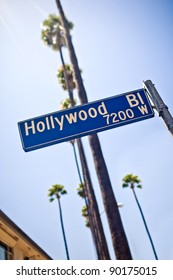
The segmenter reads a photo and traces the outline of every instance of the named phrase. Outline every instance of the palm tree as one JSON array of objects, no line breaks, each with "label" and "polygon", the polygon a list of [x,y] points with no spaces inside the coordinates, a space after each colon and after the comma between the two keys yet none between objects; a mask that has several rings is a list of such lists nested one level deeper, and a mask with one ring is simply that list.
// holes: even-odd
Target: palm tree
[{"label": "palm tree", "polygon": [[[101,191],[105,210],[107,217],[110,229],[112,240],[113,245],[116,257],[118,259],[126,260],[127,259],[132,259],[131,253],[125,233],[116,201],[111,183],[106,165],[101,148],[99,139],[97,135],[98,134],[94,134],[89,136],[89,141],[94,161],[96,171]],[[76,84],[77,86],[78,94],[81,104],[87,103],[88,101],[87,95],[84,87],[77,58],[75,52],[72,42],[71,37],[69,30],[68,22],[66,19],[60,0],[56,0],[57,7],[59,11],[60,16],[61,24],[63,28],[64,36],[67,48],[68,48],[71,63],[73,67]]]},{"label": "palm tree", "polygon": [[82,210],[81,213],[82,211],[82,216],[85,217],[85,223],[86,227],[90,227],[89,219],[89,215],[87,206],[85,206],[87,205],[83,206]]},{"label": "palm tree", "polygon": [[127,174],[123,179],[123,184],[122,186],[123,188],[130,187],[132,190],[137,204],[141,215],[142,217],[143,222],[147,233],[153,250],[154,255],[156,260],[158,260],[157,254],[152,240],[151,235],[148,228],[143,212],[139,202],[135,191],[135,187],[139,188],[140,189],[142,188],[141,181],[138,176],[131,174]]},{"label": "palm tree", "polygon": [[84,183],[80,183],[78,189],[77,187],[77,192],[80,197],[84,199],[85,199],[85,204],[82,209],[82,216],[85,217],[85,223],[86,227],[91,228],[90,226],[89,219],[89,214],[86,196],[85,192],[85,188]]},{"label": "palm tree", "polygon": [[[45,44],[51,47],[52,47],[53,50],[60,50],[58,49],[62,47],[66,45],[63,33],[63,26],[62,28],[60,17],[59,17],[54,14],[50,14],[47,19],[42,22],[41,27],[41,38]],[[73,29],[73,23],[71,22],[67,22],[69,30]]]},{"label": "palm tree", "polygon": [[[76,88],[76,84],[74,78],[74,74],[72,73],[74,73],[72,68],[71,65],[67,64],[66,64],[62,66],[58,69],[57,73],[57,77],[60,84],[64,90],[68,90],[66,82],[65,78],[66,79],[67,77],[68,82],[68,86],[71,91],[75,89]],[[71,106],[70,102],[68,108],[72,107]],[[65,72],[66,70],[66,78],[65,76]],[[64,70],[65,67],[65,71]],[[75,103],[74,105],[76,105]]]},{"label": "palm tree", "polygon": [[61,202],[60,201],[61,195],[67,194],[67,192],[64,187],[64,186],[58,184],[54,184],[48,191],[48,195],[50,202],[54,201],[55,197],[57,199],[58,203],[60,218],[60,220],[62,231],[64,242],[66,252],[67,260],[69,260],[70,259],[69,254],[66,238],[64,226],[62,212]]},{"label": "palm tree", "polygon": [[[62,69],[64,69],[64,73],[63,71],[64,77],[64,86],[69,92],[69,97],[71,101],[72,106],[74,106],[73,102],[73,98],[71,95],[71,90],[70,86],[72,86],[67,82],[68,80],[66,68],[62,51],[62,47],[65,47],[66,45],[65,39],[64,36],[64,31],[62,26],[61,23],[60,17],[56,16],[57,15],[50,14],[46,20],[45,19],[41,25],[41,38],[45,44],[51,47],[52,47],[52,49],[56,51],[58,50],[60,54],[60,56],[62,63]],[[68,21],[67,25],[70,31],[73,27],[73,23]]]},{"label": "palm tree", "polygon": [[[78,147],[82,168],[84,180],[85,203],[88,210],[88,215],[91,230],[96,248],[98,259],[110,259],[108,248],[103,228],[96,199],[90,175],[86,158],[81,138],[76,139]],[[69,94],[69,99],[66,99],[65,103],[62,103],[67,107],[65,108],[69,108],[71,102],[71,107],[75,105],[73,94],[73,89],[75,89],[76,85],[74,81],[74,77],[73,70],[70,65],[66,64],[62,64],[64,65],[58,70],[57,76],[60,83],[64,90],[68,90]],[[75,145],[74,141],[70,141],[73,146],[75,158],[77,158],[76,154]],[[79,167],[76,160],[77,169],[79,174]],[[81,185],[82,183],[81,176],[79,176]]]}]

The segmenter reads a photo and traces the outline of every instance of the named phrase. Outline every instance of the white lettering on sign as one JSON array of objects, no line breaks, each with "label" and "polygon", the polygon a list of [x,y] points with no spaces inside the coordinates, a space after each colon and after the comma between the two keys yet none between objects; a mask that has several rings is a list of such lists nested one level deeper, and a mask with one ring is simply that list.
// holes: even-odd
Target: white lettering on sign
[{"label": "white lettering on sign", "polygon": [[39,121],[38,123],[34,120],[28,121],[24,123],[25,133],[27,137],[30,134],[36,134],[36,132],[42,133],[46,130],[49,130],[54,129],[58,127],[60,131],[64,129],[65,121],[67,121],[69,125],[77,122],[81,120],[81,121],[85,121],[89,118],[88,117],[92,118],[96,118],[99,114],[103,116],[108,113],[105,105],[104,102],[101,102],[97,109],[92,107],[87,110],[80,110],[79,112],[75,112],[63,115],[60,116],[62,117],[54,117],[53,115],[49,116],[46,117],[45,120]]},{"label": "white lettering on sign", "polygon": [[[106,124],[108,125],[123,121],[127,120],[128,119],[132,119],[136,116],[135,115],[132,109],[125,109],[127,110],[123,111],[114,112],[110,114],[104,114],[106,115],[102,116],[106,118]],[[142,114],[143,115],[148,114],[148,110],[147,107],[139,93],[137,94],[139,99],[138,101],[136,97],[134,94],[130,94],[126,96],[127,99],[130,106],[131,107],[137,106],[139,110]],[[143,105],[138,106],[140,103],[145,104]],[[139,101],[140,99],[140,102]]]},{"label": "white lettering on sign", "polygon": [[134,111],[133,113],[132,109],[128,109],[125,111],[120,111],[116,113],[113,113],[102,116],[106,118],[106,122],[108,125],[114,123],[121,122],[119,121],[124,121],[128,118],[127,117],[131,119],[134,118]]},{"label": "white lettering on sign", "polygon": [[[55,129],[61,131],[69,128],[68,125],[72,125],[79,122],[85,122],[89,118],[94,119],[98,117],[98,116],[102,116],[105,120],[107,125],[111,125],[117,123],[126,122],[131,119],[143,116],[148,114],[148,109],[146,105],[140,92],[135,93],[137,94],[131,93],[125,95],[126,100],[128,103],[126,109],[108,113],[108,111],[104,102],[105,101],[101,101],[94,107],[82,107],[81,110],[75,111],[75,107],[73,111],[69,111],[65,110],[64,113],[61,110],[60,114],[55,114],[44,116],[42,118],[30,120],[24,122],[24,130],[26,136],[33,135],[37,133],[42,133],[47,130],[51,130]],[[110,106],[113,106],[112,102]],[[140,116],[138,115],[140,111]]]},{"label": "white lettering on sign", "polygon": [[99,107],[98,105],[98,112],[102,115],[104,115],[108,113],[105,105],[103,101]]},{"label": "white lettering on sign", "polygon": [[50,130],[50,126],[48,117],[46,117],[46,122],[47,130]]},{"label": "white lettering on sign", "polygon": [[140,107],[139,105],[138,108],[143,115],[146,114],[148,114],[148,110],[146,104],[145,105]]},{"label": "white lettering on sign", "polygon": [[88,116],[87,117],[87,113],[83,110],[79,111],[78,115],[81,120],[84,121],[86,120]]},{"label": "white lettering on sign", "polygon": [[73,122],[76,123],[77,121],[77,113],[75,112],[74,114],[70,113],[69,115],[65,115],[66,119],[68,120],[69,124],[72,124]]},{"label": "white lettering on sign", "polygon": [[25,133],[27,137],[29,134],[29,129],[31,129],[33,134],[35,134],[36,133],[34,121],[31,121],[31,125],[29,127],[28,124],[26,121],[24,125],[25,125]]},{"label": "white lettering on sign", "polygon": [[37,123],[36,127],[39,132],[43,132],[45,130],[45,126],[44,122],[41,121]]},{"label": "white lettering on sign", "polygon": [[95,118],[97,115],[97,110],[94,108],[90,108],[88,111],[88,113],[91,118]]},{"label": "white lettering on sign", "polygon": [[54,119],[58,124],[60,128],[61,131],[63,129],[64,115],[62,115],[60,121],[56,116]]},{"label": "white lettering on sign", "polygon": [[[139,92],[138,91],[137,96],[134,94],[130,94],[126,95],[126,98],[130,106],[130,107],[134,107],[139,105],[139,103],[144,104],[144,102]],[[138,100],[137,98],[138,96]]]}]

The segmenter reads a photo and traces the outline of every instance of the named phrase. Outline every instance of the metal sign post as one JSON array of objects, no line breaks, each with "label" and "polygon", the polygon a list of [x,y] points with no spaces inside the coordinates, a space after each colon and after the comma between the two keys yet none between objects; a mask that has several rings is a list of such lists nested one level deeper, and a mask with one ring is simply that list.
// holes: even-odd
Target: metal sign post
[{"label": "metal sign post", "polygon": [[169,111],[167,106],[165,104],[155,87],[151,80],[148,80],[143,82],[144,86],[144,90],[145,88],[149,95],[159,115],[160,116],[161,116],[166,125],[168,129],[171,133],[173,136],[173,118]]}]

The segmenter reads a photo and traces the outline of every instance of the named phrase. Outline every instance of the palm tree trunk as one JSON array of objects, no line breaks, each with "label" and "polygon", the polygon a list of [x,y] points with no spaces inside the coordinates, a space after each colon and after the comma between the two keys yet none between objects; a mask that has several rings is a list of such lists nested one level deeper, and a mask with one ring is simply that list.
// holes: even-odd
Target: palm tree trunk
[{"label": "palm tree trunk", "polygon": [[69,51],[69,54],[72,65],[74,69],[74,74],[77,84],[77,88],[79,93],[79,97],[81,104],[88,103],[88,101],[85,89],[83,83],[77,59],[74,48],[72,43],[71,38],[69,31],[68,24],[66,19],[64,13],[61,3],[59,0],[55,0],[60,14],[60,16],[65,33],[64,36],[66,41],[66,45]]},{"label": "palm tree trunk", "polygon": [[62,210],[60,200],[61,199],[57,197],[58,203],[59,208],[60,220],[62,231],[64,243],[66,252],[67,260],[70,260],[68,249],[66,238],[65,233],[63,219],[62,214]]},{"label": "palm tree trunk", "polygon": [[108,260],[111,258],[110,257],[105,236],[103,228],[99,211],[98,206],[95,195],[91,180],[89,171],[88,166],[84,152],[83,146],[81,141],[76,142],[78,145],[81,161],[83,173],[86,189],[85,189],[88,200],[89,220],[90,226],[91,224],[91,229],[94,234],[94,239],[96,240],[97,248],[96,247],[99,257],[99,259],[104,260]]},{"label": "palm tree trunk", "polygon": [[[93,238],[96,248],[98,259],[103,260],[108,260],[111,258],[110,257],[106,240],[102,224],[100,214],[99,216],[99,211],[95,195],[93,188],[91,179],[85,155],[83,146],[82,141],[79,137],[77,140],[77,142],[80,158],[82,164],[82,168],[84,177],[84,190],[86,194],[86,198],[89,200],[86,200],[86,205],[88,209],[89,217],[89,221]],[[70,89],[67,76],[62,50],[61,46],[59,46],[60,55],[63,66],[65,80],[68,91],[71,104],[73,106],[75,105],[73,95],[73,91]]]},{"label": "palm tree trunk", "polygon": [[141,215],[142,217],[143,222],[149,238],[153,251],[154,255],[156,260],[158,260],[158,257],[155,249],[154,244],[152,240],[152,238],[147,225],[142,209],[138,200],[137,196],[135,192],[134,187],[131,187],[132,190],[137,204]]},{"label": "palm tree trunk", "polygon": [[132,258],[127,239],[125,233],[123,225],[121,219],[115,196],[112,187],[107,169],[100,145],[100,143],[97,135],[95,134],[96,135],[91,135],[90,134],[89,139],[92,149],[93,156],[97,174],[101,190],[104,206],[108,221],[112,239],[112,241],[116,257],[119,260],[131,260]]},{"label": "palm tree trunk", "polygon": [[[86,183],[84,183],[84,194],[85,204],[87,208],[89,221],[90,229],[91,231],[94,244],[97,254],[98,260],[102,259],[102,248],[100,248],[100,245],[98,241],[98,238],[96,238],[97,233],[96,226],[94,226],[94,222],[92,213],[94,212],[91,210],[91,206],[89,202],[89,195],[87,191],[87,188]],[[82,181],[82,177],[81,175],[79,166],[77,158],[77,155],[75,147],[75,143],[72,143],[74,154],[76,165],[78,173],[79,179],[80,179],[80,183],[83,184],[83,182],[87,182],[86,181],[86,179],[83,179]],[[80,152],[80,148],[78,146],[78,148]],[[98,224],[96,223],[95,223],[96,225]],[[84,169],[85,171],[85,166]],[[82,142],[81,143],[82,145]]]},{"label": "palm tree trunk", "polygon": [[66,86],[67,90],[68,90],[70,102],[72,107],[75,106],[73,95],[73,93],[70,88],[69,86],[68,79],[66,71],[65,63],[62,51],[62,47],[61,46],[57,46],[59,47],[59,51],[61,60],[63,67],[64,74]]},{"label": "palm tree trunk", "polygon": [[80,182],[81,185],[83,183],[82,176],[80,170],[78,161],[77,156],[76,148],[75,147],[75,143],[74,142],[70,143],[72,144],[74,156],[75,157],[75,161],[76,165],[79,178]]},{"label": "palm tree trunk", "polygon": [[[101,190],[104,206],[108,221],[112,238],[112,241],[116,257],[118,259],[126,260],[127,259],[132,259],[131,253],[122,223],[121,219],[113,191],[110,180],[105,161],[102,152],[98,136],[96,135],[90,135],[89,138],[90,145],[92,152],[96,171]],[[60,1],[56,0],[56,2],[60,15],[65,34],[64,34],[70,58],[74,71],[75,77],[77,84],[79,98],[81,103],[83,104],[88,102],[87,95],[83,83],[79,67],[78,62],[72,42],[68,27],[67,21],[64,14]]]}]

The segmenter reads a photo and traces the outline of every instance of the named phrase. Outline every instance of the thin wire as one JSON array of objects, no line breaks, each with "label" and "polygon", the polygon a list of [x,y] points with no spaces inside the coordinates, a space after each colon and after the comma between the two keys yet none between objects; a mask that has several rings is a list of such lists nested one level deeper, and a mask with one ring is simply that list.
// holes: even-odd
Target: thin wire
[{"label": "thin wire", "polygon": [[32,0],[32,3],[33,5],[40,14],[46,18],[47,17],[47,13],[36,3],[34,3],[36,2]]},{"label": "thin wire", "polygon": [[8,34],[15,46],[18,51],[23,55],[24,55],[23,51],[18,43],[16,39],[11,31],[11,30],[8,26],[8,24],[7,24],[1,14],[0,16],[0,20],[2,23],[2,24],[6,30]]}]

